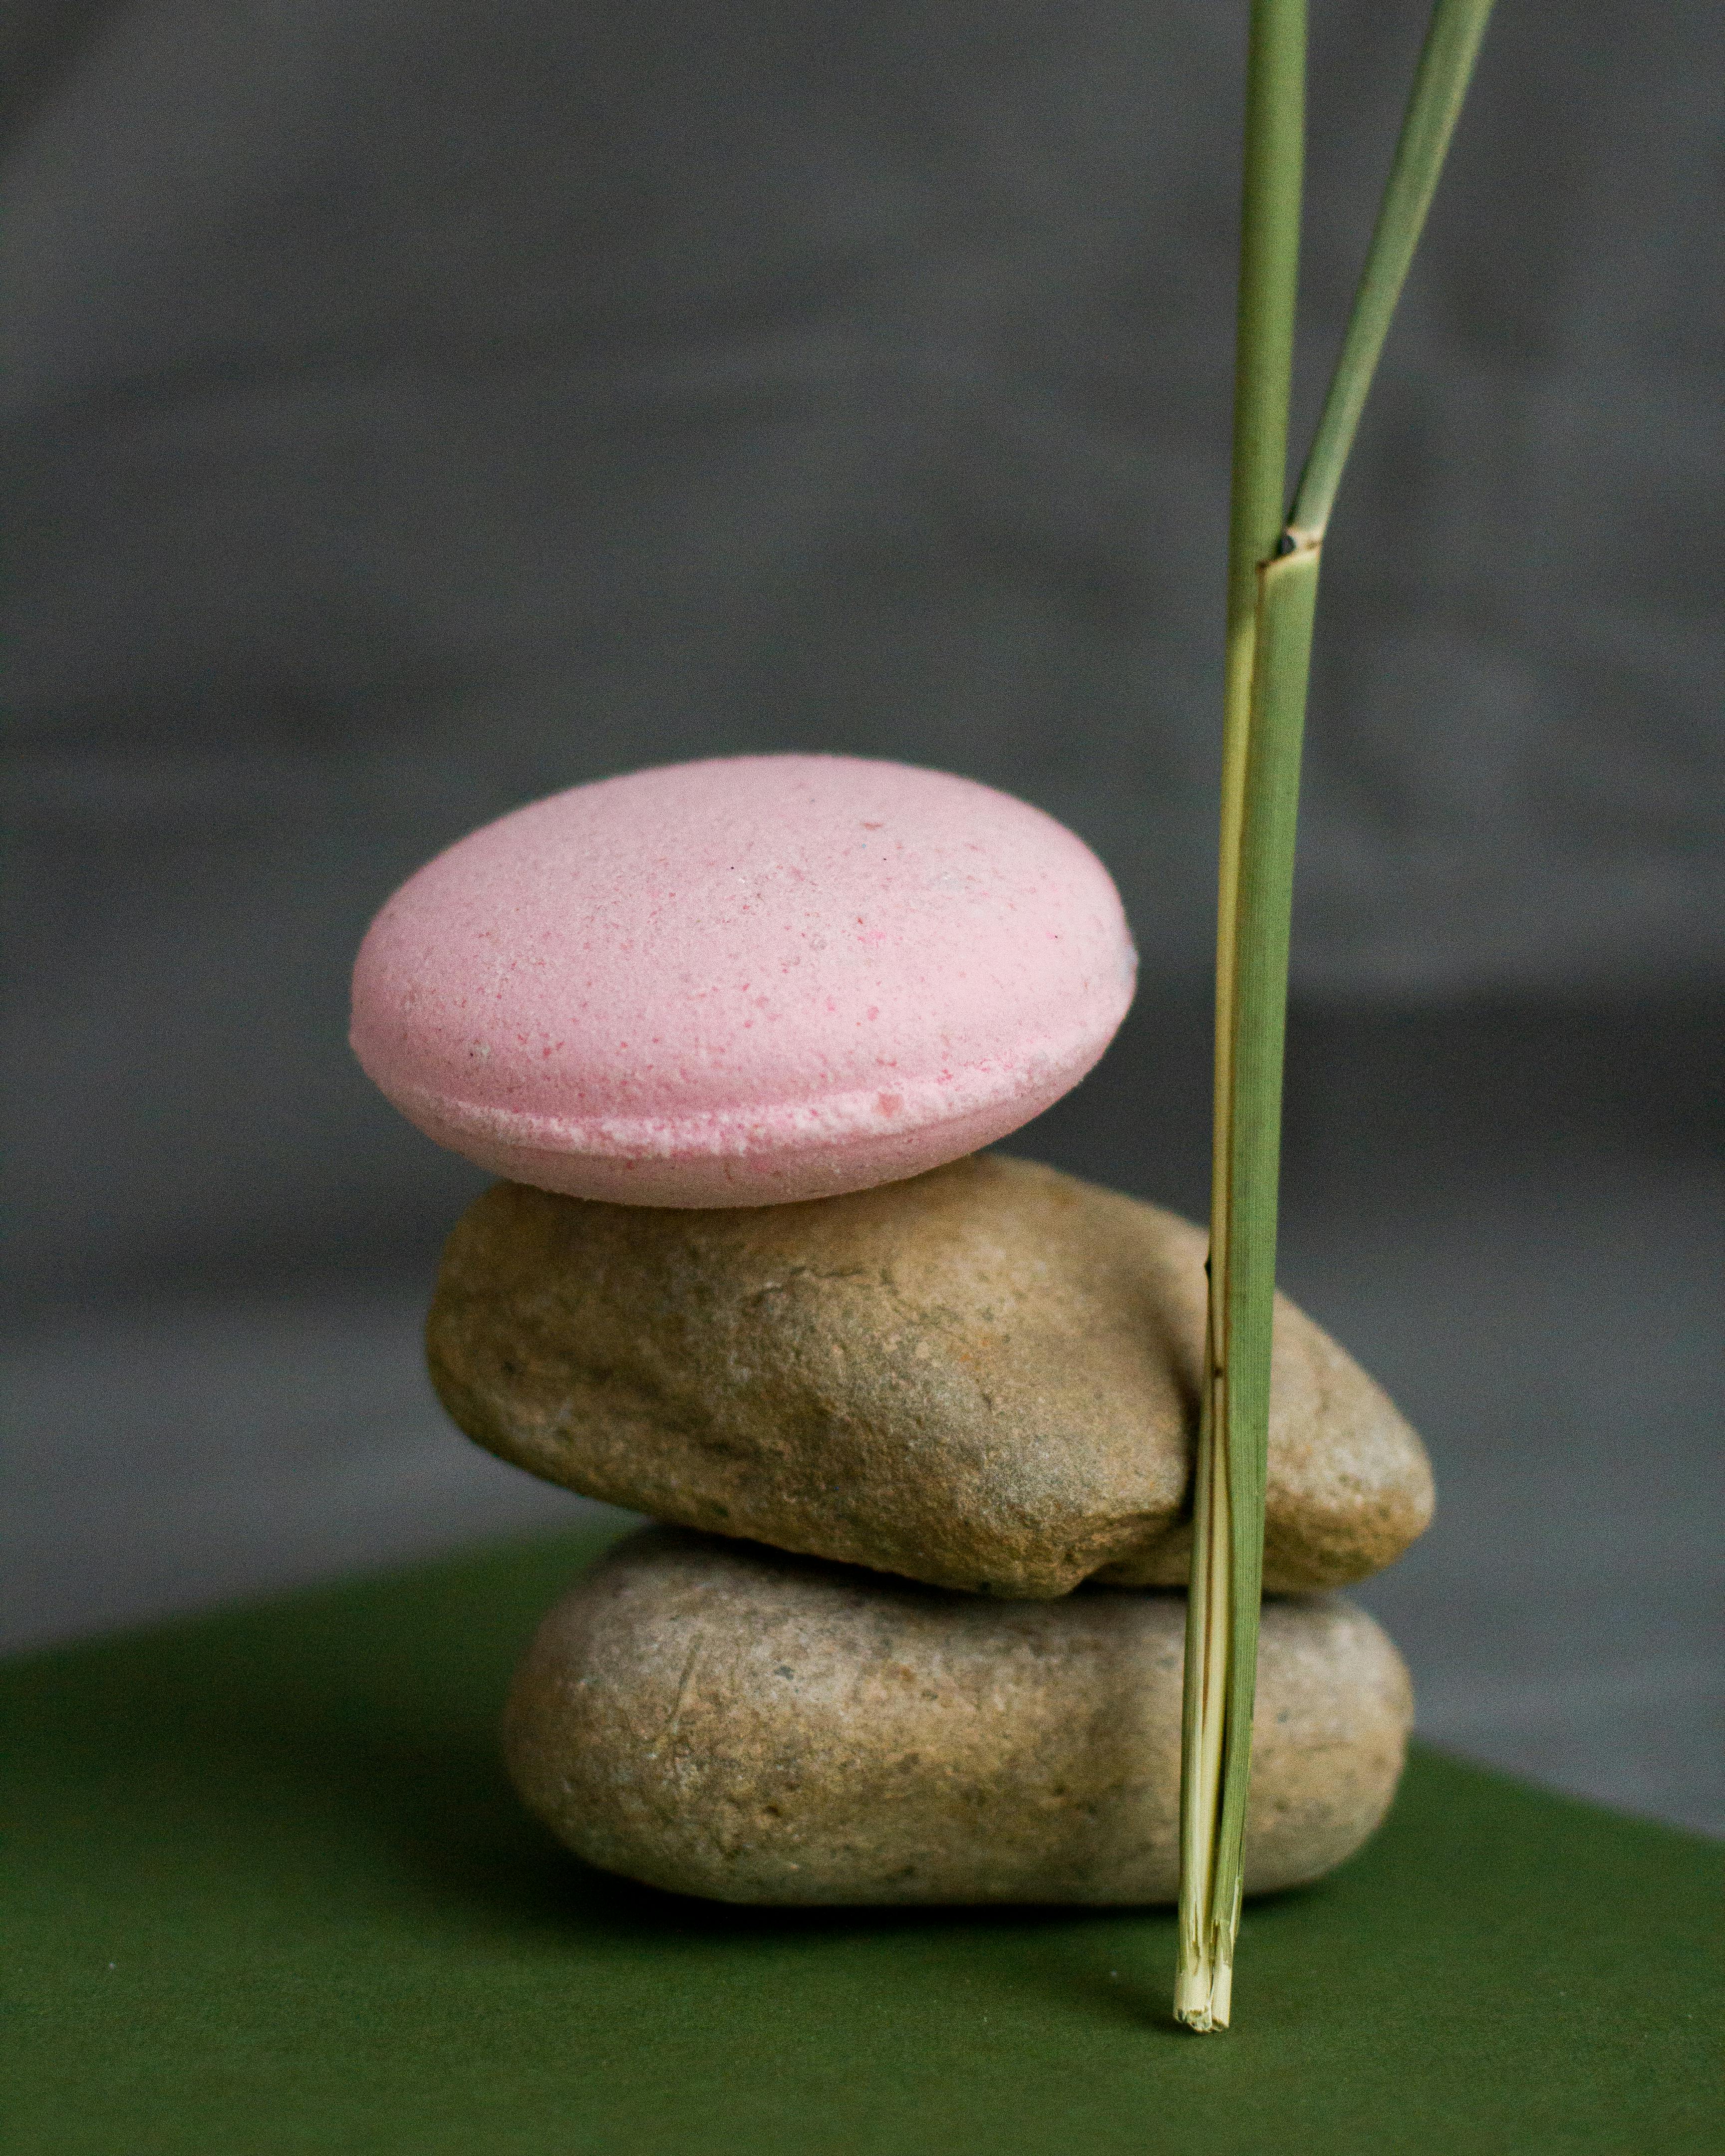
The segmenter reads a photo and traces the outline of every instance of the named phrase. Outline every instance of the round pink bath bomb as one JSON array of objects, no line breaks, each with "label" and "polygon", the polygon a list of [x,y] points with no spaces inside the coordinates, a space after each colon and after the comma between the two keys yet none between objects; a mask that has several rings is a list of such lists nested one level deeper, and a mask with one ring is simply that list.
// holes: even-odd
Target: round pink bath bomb
[{"label": "round pink bath bomb", "polygon": [[619,1202],[681,1208],[756,1205],[837,1194],[916,1174],[1004,1137],[1066,1091],[1099,1058],[1130,1004],[1136,961],[1117,891],[1083,843],[1040,811],[970,780],[884,762],[785,754],[657,768],[576,788],[518,810],[463,839],[409,879],[372,922],[355,966],[352,1043],[366,1072],[419,1129],[501,1175],[557,1192]]}]

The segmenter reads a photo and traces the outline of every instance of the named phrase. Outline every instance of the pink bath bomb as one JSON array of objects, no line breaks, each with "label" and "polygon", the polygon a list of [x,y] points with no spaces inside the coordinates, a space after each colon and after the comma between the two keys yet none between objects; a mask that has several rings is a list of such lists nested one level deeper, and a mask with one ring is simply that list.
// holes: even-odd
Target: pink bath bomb
[{"label": "pink bath bomb", "polygon": [[656,768],[575,788],[516,811],[461,839],[409,879],[372,923],[354,969],[352,1047],[370,1077],[421,1131],[504,1177],[573,1195],[661,1207],[744,1206],[833,1194],[914,1175],[999,1139],[1074,1086],[1101,1055],[1130,1003],[1136,961],[1117,894],[1105,869],[1079,839],[1040,811],[973,781],[887,762],[783,754]]}]

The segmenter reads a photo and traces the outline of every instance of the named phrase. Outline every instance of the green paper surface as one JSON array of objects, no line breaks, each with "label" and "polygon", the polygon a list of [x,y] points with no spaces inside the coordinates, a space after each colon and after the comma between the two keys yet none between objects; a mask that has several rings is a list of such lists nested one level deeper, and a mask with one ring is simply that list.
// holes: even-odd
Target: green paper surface
[{"label": "green paper surface", "polygon": [[690,2156],[711,2150],[865,2156],[1394,2156],[1404,2150],[1719,2152],[1719,1851],[1712,1845],[1417,1752],[1391,1820],[1365,1852],[1323,1884],[1246,1907],[1232,2034],[1199,2040],[1170,2023],[1173,1912],[752,1912],[679,1900],[586,1871],[518,1810],[500,1766],[493,1732],[509,1670],[540,1613],[599,1546],[591,1535],[448,1563],[35,1658],[0,1672],[6,1753],[5,2034],[0,2139],[7,2156]]}]

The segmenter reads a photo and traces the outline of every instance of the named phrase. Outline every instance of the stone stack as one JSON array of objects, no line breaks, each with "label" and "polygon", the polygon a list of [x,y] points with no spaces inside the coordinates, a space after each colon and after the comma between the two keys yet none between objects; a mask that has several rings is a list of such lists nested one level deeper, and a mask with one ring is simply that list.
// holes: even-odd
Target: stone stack
[{"label": "stone stack", "polygon": [[[527,805],[460,839],[412,875],[372,921],[354,967],[352,1044],[364,1069],[415,1126],[507,1180],[475,1204],[451,1238],[429,1325],[432,1373],[455,1420],[505,1460],[670,1525],[621,1546],[548,1617],[513,1690],[507,1748],[526,1799],[592,1861],[661,1886],[749,1902],[1148,1901],[1174,1894],[1182,1650],[1194,1440],[1205,1334],[1204,1237],[1158,1210],[984,1149],[1024,1127],[1094,1067],[1130,1005],[1137,961],[1117,891],[1094,853],[1040,810],[964,777],[859,757],[793,754],[710,759],[606,778]],[[1393,1560],[1430,1515],[1430,1480],[1418,1441],[1382,1394],[1317,1328],[1283,1302],[1276,1322],[1265,1576],[1268,1589],[1245,1867],[1249,1890],[1317,1876],[1368,1834],[1394,1792],[1409,1718],[1406,1672],[1371,1620],[1323,1596]]]},{"label": "stone stack", "polygon": [[[526,1800],[584,1858],[659,1887],[748,1902],[1160,1902],[1175,1897],[1181,1682],[1193,1444],[1204,1342],[1204,1235],[1173,1215],[1031,1163],[983,1152],[906,1180],[801,1203],[712,1210],[614,1204],[506,1182],[473,1205],[449,1240],[428,1328],[433,1380],[459,1426],[496,1455],[569,1487],[668,1522],[625,1539],[550,1613],[517,1675],[505,1724],[510,1766]],[[1256,1892],[1316,1878],[1355,1850],[1384,1815],[1400,1771],[1412,1708],[1407,1671],[1378,1626],[1332,1593],[1393,1561],[1430,1519],[1432,1482],[1420,1442],[1379,1389],[1309,1318],[1278,1299],[1268,1463],[1266,1580],[1245,1884]]]}]

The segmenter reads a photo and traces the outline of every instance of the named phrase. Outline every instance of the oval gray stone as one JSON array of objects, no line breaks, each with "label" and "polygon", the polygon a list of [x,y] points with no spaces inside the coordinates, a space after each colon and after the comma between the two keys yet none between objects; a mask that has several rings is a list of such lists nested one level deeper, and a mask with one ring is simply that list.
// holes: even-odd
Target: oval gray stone
[{"label": "oval gray stone", "polygon": [[[677,1530],[647,1529],[625,1540],[550,1612],[516,1674],[505,1717],[505,1753],[522,1797],[567,1845],[594,1866],[670,1891],[747,1903],[1159,1903],[1175,1898],[1184,1598],[1163,1593],[1087,1590],[1061,1600],[1003,1604]],[[1339,1599],[1314,1597],[1264,1606],[1245,1865],[1249,1893],[1315,1880],[1357,1850],[1384,1816],[1401,1771],[1411,1716],[1411,1684],[1397,1650],[1371,1618]]]},{"label": "oval gray stone", "polygon": [[[1092,1574],[1123,1584],[1183,1585],[1189,1563],[1189,1485],[1204,1332],[1204,1234],[1174,1215],[1032,1163],[984,1153],[914,1179],[832,1199],[760,1209],[696,1211],[617,1206],[501,1183],[475,1202],[449,1239],[428,1327],[429,1366],[441,1399],[464,1431],[503,1458],[588,1495],[660,1518],[945,1585],[1016,1598],[1060,1595]],[[1428,1523],[1433,1487],[1421,1443],[1378,1387],[1308,1318],[1277,1299],[1266,1498],[1266,1586],[1292,1593],[1348,1584],[1389,1563]]]}]

